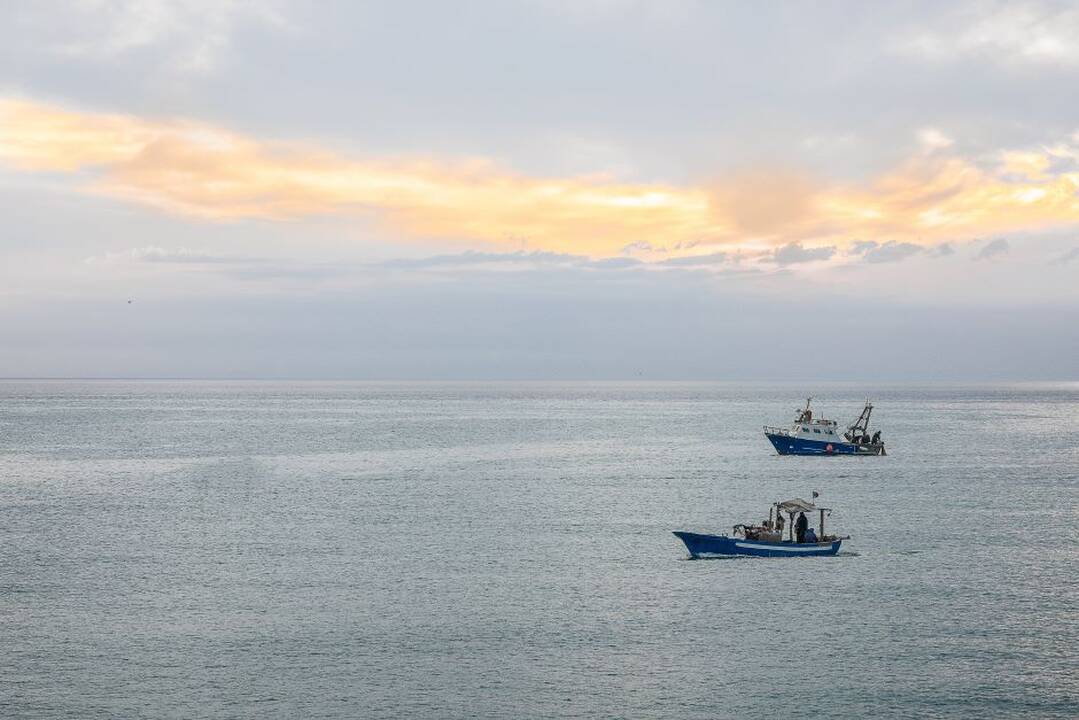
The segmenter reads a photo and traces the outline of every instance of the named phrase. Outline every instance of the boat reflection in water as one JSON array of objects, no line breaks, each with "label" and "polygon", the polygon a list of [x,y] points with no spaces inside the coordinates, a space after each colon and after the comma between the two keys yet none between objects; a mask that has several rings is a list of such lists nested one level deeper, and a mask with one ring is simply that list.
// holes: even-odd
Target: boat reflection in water
[{"label": "boat reflection in water", "polygon": [[[759,525],[735,524],[732,536],[703,534],[680,531],[673,532],[685,544],[692,558],[715,556],[801,557],[834,555],[839,551],[842,541],[849,538],[825,534],[825,517],[832,511],[801,499],[795,499],[774,503],[769,510],[769,518]],[[807,516],[818,512],[818,529],[814,531]],[[784,526],[788,527],[788,538],[784,539]]]}]

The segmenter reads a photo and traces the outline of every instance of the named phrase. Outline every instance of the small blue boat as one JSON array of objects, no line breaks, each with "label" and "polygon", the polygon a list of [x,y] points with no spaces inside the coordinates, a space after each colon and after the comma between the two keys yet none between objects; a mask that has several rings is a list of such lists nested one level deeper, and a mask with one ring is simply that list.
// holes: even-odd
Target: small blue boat
[{"label": "small blue boat", "polygon": [[[769,518],[760,525],[736,525],[733,529],[733,536],[702,534],[675,530],[674,535],[684,543],[692,558],[729,556],[794,557],[835,556],[839,550],[843,540],[849,538],[824,535],[824,517],[830,510],[796,498],[791,500],[774,503],[769,511]],[[808,526],[808,519],[803,528],[796,533],[798,522],[794,516],[819,512],[819,534]],[[788,513],[790,533],[787,539],[783,538],[784,521],[782,513]]]},{"label": "small blue boat", "polygon": [[752,541],[742,538],[675,531],[673,534],[683,541],[692,557],[725,556],[743,555],[765,557],[825,556],[836,555],[841,545],[842,539],[821,543],[797,543],[790,541],[771,542],[763,541]]},{"label": "small blue boat", "polygon": [[840,434],[836,421],[815,417],[810,407],[811,398],[807,398],[806,407],[798,410],[793,424],[788,428],[765,426],[764,433],[779,455],[886,455],[880,431],[870,433],[869,424],[874,405],[867,401],[858,419]]}]

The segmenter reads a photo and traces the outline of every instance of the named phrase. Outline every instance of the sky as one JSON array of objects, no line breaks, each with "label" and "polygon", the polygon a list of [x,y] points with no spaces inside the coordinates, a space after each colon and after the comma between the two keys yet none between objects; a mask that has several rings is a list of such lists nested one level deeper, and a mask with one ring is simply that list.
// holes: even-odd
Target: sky
[{"label": "sky", "polygon": [[613,0],[388,3],[215,0],[44,0],[0,6],[0,377],[230,378],[902,381],[1079,380],[1079,92],[1079,7],[1047,2],[761,3]]}]

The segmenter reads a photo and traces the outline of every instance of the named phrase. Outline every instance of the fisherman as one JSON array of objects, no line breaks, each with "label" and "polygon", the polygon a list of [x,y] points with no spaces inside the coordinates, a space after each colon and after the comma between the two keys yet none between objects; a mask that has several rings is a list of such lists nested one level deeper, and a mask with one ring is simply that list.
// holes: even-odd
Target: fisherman
[{"label": "fisherman", "polygon": [[872,438],[872,444],[878,444],[880,440],[881,433],[880,429],[874,433],[874,434]]},{"label": "fisherman", "polygon": [[817,543],[818,539],[814,529],[810,527],[806,531],[804,537],[804,541],[807,543]]},{"label": "fisherman", "polygon": [[808,523],[804,512],[800,512],[795,524],[796,541],[799,543],[805,542],[805,536],[808,525]]}]

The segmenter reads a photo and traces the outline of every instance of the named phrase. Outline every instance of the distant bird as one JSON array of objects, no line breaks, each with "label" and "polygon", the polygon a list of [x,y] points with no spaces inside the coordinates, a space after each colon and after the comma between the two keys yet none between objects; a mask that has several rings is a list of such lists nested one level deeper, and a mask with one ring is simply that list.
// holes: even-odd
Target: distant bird
[{"label": "distant bird", "polygon": [[819,495],[818,491],[814,490],[813,492],[812,490],[812,498],[815,499],[819,497]]}]

